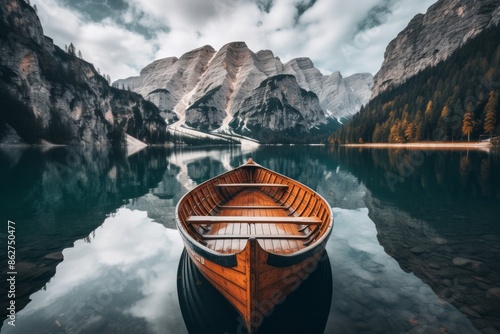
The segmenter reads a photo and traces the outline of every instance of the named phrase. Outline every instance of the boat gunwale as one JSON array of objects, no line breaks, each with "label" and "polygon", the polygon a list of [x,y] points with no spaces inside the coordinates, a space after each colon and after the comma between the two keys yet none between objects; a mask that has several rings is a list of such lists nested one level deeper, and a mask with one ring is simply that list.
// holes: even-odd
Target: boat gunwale
[{"label": "boat gunwale", "polygon": [[237,265],[236,256],[244,251],[248,246],[248,240],[251,238],[245,240],[246,244],[241,251],[233,253],[221,253],[207,247],[193,237],[186,229],[180,219],[179,210],[179,206],[190,193],[197,188],[200,188],[213,180],[229,174],[234,173],[239,169],[249,167],[260,168],[280,176],[287,180],[297,183],[313,193],[323,201],[328,211],[330,217],[325,230],[320,237],[313,242],[302,249],[288,254],[279,254],[263,249],[264,252],[268,254],[268,264],[277,267],[285,267],[299,263],[306,259],[319,248],[324,248],[326,242],[330,236],[334,225],[334,220],[332,208],[322,195],[300,182],[254,162],[250,163],[245,163],[235,168],[215,176],[201,183],[184,194],[179,200],[176,206],[175,213],[175,219],[177,228],[181,234],[185,242],[188,242],[195,252],[209,260],[226,267],[232,267]]}]

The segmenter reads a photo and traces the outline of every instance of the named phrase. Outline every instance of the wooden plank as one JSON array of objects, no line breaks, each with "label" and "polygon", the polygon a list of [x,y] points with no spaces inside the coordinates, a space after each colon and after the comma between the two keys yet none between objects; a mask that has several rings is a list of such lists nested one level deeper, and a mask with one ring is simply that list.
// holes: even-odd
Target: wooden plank
[{"label": "wooden plank", "polygon": [[[240,246],[240,241],[238,240],[232,240],[231,245],[231,249],[235,251],[237,251],[241,249]],[[233,228],[232,234],[243,234],[241,231],[241,225],[243,224],[239,223],[241,224],[230,224],[234,227]],[[227,233],[227,234],[231,234],[228,230]],[[244,223],[243,225],[245,225]],[[241,211],[240,212],[241,214]]]},{"label": "wooden plank", "polygon": [[222,239],[220,240],[233,239],[247,239],[251,237],[258,239],[285,239],[283,240],[292,239],[307,239],[311,236],[307,235],[282,234],[277,235],[267,234],[229,234],[221,234],[219,235],[203,235],[202,238],[209,240],[217,240]]},{"label": "wooden plank", "polygon": [[[263,224],[253,224],[254,228],[254,230],[253,234],[256,235],[264,235]],[[257,216],[262,217],[266,217],[266,211],[262,210],[262,213],[261,210],[256,210],[258,211],[254,211],[254,215]],[[267,213],[269,212],[268,210]]]},{"label": "wooden plank", "polygon": [[224,209],[287,209],[287,207],[285,206],[267,206],[261,205],[263,206],[255,205],[244,205],[238,206],[240,205],[229,206],[225,205],[223,206],[219,206],[219,208]]},{"label": "wooden plank", "polygon": [[[296,247],[297,241],[293,240],[282,240],[281,242],[282,246],[285,251],[285,253],[290,253],[294,251]],[[300,235],[293,232],[297,231],[297,225],[283,224],[282,225],[285,234]]]},{"label": "wooden plank", "polygon": [[273,187],[284,188],[288,188],[288,184],[281,184],[261,183],[225,183],[223,184],[213,184],[215,185],[213,186],[226,188],[227,187]]},{"label": "wooden plank", "polygon": [[[280,241],[276,239],[272,239],[271,242],[272,248],[272,252],[275,252],[281,254],[282,252],[281,242]],[[267,224],[267,225],[269,228],[269,233],[272,235],[278,235],[279,233],[279,231],[276,225],[277,224]],[[271,211],[272,215],[272,216],[276,216],[275,213],[275,211]]]},{"label": "wooden plank", "polygon": [[317,217],[269,217],[255,216],[257,217],[249,216],[190,216],[186,221],[192,224],[203,224],[226,223],[268,223],[291,224],[296,224],[300,225],[304,224],[311,225],[322,225],[322,220]]},{"label": "wooden plank", "polygon": [[[223,239],[225,240],[222,247],[223,247],[223,251],[227,253],[232,252],[232,240]],[[235,234],[234,231],[234,226],[237,224],[226,224],[226,228],[224,230],[224,235],[231,235]]]}]

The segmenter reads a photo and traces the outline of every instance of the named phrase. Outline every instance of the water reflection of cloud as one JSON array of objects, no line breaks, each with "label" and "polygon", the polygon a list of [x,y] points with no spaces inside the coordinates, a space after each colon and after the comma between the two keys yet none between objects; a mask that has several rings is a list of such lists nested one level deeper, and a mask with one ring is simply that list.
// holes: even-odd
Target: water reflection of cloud
[{"label": "water reflection of cloud", "polygon": [[372,238],[378,233],[373,223],[360,222],[359,217],[365,217],[368,219],[368,208],[362,208],[364,209],[350,210],[335,209],[335,218],[341,219],[343,221],[350,222],[351,229],[341,229],[336,232],[336,236],[345,240],[350,248],[368,253],[371,255],[376,254],[380,251],[381,247],[376,238]]},{"label": "water reflection of cloud", "polygon": [[177,283],[176,279],[177,273],[177,268],[173,263],[166,265],[162,258],[165,257],[161,255],[154,261],[154,265],[148,268],[148,270],[143,272],[142,278],[143,284],[140,288],[143,297],[135,302],[126,312],[136,317],[142,318],[146,319],[153,333],[162,333],[168,330],[172,333],[181,333],[185,330],[182,316],[179,311],[177,291],[176,289]]},{"label": "water reflection of cloud", "polygon": [[105,221],[103,228],[99,230],[99,238],[92,239],[92,252],[95,256],[94,260],[99,264],[113,266],[119,266],[124,269],[136,264],[142,260],[152,257],[170,245],[164,241],[168,236],[168,232],[162,228],[150,226],[152,220],[147,217],[147,213],[142,211],[132,211],[121,208],[115,217],[109,218]]},{"label": "water reflection of cloud", "polygon": [[436,315],[445,314],[454,319],[454,323],[468,330],[472,333],[476,332],[468,319],[454,307],[440,299],[428,286],[412,273],[408,273],[402,270],[396,260],[387,254],[377,238],[377,231],[373,222],[369,217],[367,208],[352,210],[334,208],[335,218],[335,223],[331,239],[326,248],[329,253],[333,269],[334,293],[331,313],[325,332],[339,332],[341,327],[344,332],[351,325],[355,323],[345,317],[343,312],[352,315],[356,308],[365,305],[374,305],[368,315],[375,318],[382,314],[378,320],[379,325],[388,321],[383,314],[391,314],[391,326],[402,326],[407,325],[409,320],[418,318],[422,327],[417,329],[425,330],[426,326],[437,326],[441,320]]},{"label": "water reflection of cloud", "polygon": [[106,219],[100,228],[96,230],[89,243],[82,240],[75,241],[73,248],[64,249],[65,260],[58,265],[56,274],[47,285],[45,290],[41,290],[31,296],[32,301],[18,315],[19,323],[26,324],[9,332],[20,333],[38,323],[54,323],[54,319],[60,319],[61,325],[78,327],[84,324],[89,314],[95,316],[113,309],[135,318],[143,318],[154,332],[165,332],[165,328],[171,329],[173,334],[185,332],[183,320],[178,305],[176,285],[176,272],[178,260],[182,251],[183,245],[177,231],[167,229],[148,218],[146,212],[120,208],[115,215]]}]

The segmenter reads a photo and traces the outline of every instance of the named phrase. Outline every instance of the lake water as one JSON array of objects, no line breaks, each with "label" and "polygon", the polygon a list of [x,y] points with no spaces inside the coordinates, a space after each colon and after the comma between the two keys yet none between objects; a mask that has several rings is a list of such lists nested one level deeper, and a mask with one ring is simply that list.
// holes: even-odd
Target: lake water
[{"label": "lake water", "polygon": [[[193,267],[183,251],[183,245],[174,223],[175,205],[182,195],[201,182],[239,165],[251,157],[258,163],[300,181],[324,196],[333,208],[335,223],[332,235],[326,247],[327,253],[312,276],[265,320],[261,332],[278,333],[500,333],[500,156],[498,152],[468,151],[431,151],[336,149],[325,147],[296,147],[172,149],[151,147],[135,153],[105,148],[82,149],[54,148],[49,150],[0,148],[0,198],[1,244],[6,246],[8,220],[15,222],[16,272],[15,327],[4,321],[0,333],[243,333],[242,324],[236,313]],[[7,317],[9,284],[4,280],[0,283],[2,319]],[[8,272],[6,247],[2,246],[2,274]]]}]

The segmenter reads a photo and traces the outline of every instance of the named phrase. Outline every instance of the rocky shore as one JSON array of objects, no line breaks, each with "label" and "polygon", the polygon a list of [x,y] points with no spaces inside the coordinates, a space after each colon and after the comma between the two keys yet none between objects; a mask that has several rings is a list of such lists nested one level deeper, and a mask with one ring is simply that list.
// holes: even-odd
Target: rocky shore
[{"label": "rocky shore", "polygon": [[[415,218],[404,212],[368,196],[367,204],[370,211],[370,218],[375,222],[378,233],[377,237],[387,253],[396,259],[403,270],[413,273],[424,282],[430,286],[440,299],[453,305],[470,320],[474,327],[483,333],[500,333],[500,264],[498,260],[500,256],[500,244],[498,238],[498,234],[493,231],[489,234],[481,230],[474,231],[472,225],[468,234],[438,232],[426,221]],[[453,218],[457,225],[466,223],[466,217],[458,213]],[[440,221],[444,217],[436,216],[434,221]]]},{"label": "rocky shore", "polygon": [[375,143],[353,144],[345,144],[341,146],[348,147],[371,148],[394,148],[417,149],[419,150],[424,149],[443,149],[447,150],[460,149],[477,149],[482,150],[491,148],[492,143],[488,142],[417,142],[413,143]]}]

